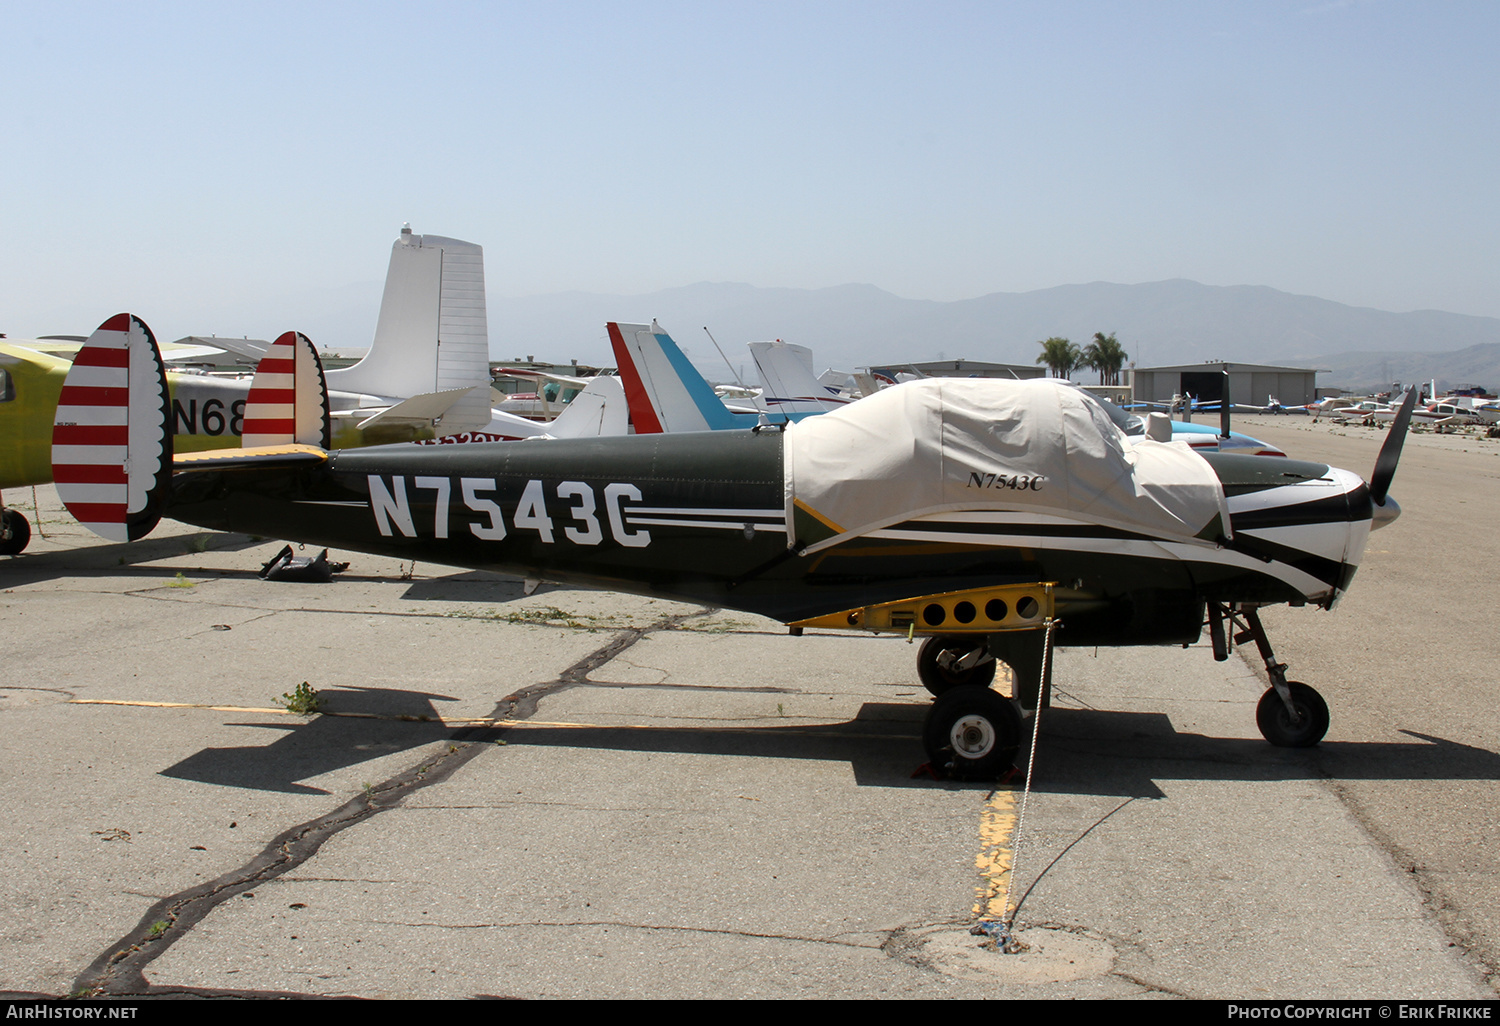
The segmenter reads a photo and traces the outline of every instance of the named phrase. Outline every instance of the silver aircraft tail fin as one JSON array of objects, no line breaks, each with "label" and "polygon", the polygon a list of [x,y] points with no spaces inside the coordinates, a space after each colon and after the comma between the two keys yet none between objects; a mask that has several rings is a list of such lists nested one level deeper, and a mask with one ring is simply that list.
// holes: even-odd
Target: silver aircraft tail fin
[{"label": "silver aircraft tail fin", "polygon": [[[401,397],[490,384],[488,338],[482,246],[436,235],[415,235],[407,227],[393,246],[378,322],[369,352],[354,366],[327,372],[327,384],[331,389],[387,397]],[[445,415],[444,426],[454,431],[481,429],[491,421],[488,388],[466,397]]]}]

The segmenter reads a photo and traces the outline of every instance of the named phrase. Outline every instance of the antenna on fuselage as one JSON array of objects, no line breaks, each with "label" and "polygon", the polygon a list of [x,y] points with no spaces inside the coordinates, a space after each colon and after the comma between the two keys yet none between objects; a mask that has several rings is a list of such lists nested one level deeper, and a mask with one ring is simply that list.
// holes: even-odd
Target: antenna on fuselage
[{"label": "antenna on fuselage", "polygon": [[731,371],[735,376],[736,382],[743,388],[745,387],[742,379],[738,372],[728,359],[714,337],[705,325],[703,329],[720,353],[726,364],[730,366]]}]

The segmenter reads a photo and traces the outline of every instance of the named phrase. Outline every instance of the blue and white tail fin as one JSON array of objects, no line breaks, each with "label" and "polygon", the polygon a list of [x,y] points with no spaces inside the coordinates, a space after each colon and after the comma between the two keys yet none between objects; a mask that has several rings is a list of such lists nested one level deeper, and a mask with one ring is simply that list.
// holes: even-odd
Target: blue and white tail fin
[{"label": "blue and white tail fin", "polygon": [[329,448],[331,444],[329,399],[325,376],[317,351],[308,338],[297,332],[287,332],[278,337],[258,364],[247,398],[243,426],[242,444],[244,448],[296,444]]},{"label": "blue and white tail fin", "polygon": [[164,368],[154,336],[144,322],[129,314],[119,314],[105,321],[81,347],[65,379],[54,420],[52,443],[53,478],[61,501],[81,524],[110,541],[127,542],[148,534],[159,520],[172,469],[170,398]]},{"label": "blue and white tail fin", "polygon": [[489,356],[482,246],[434,235],[414,235],[407,226],[393,246],[377,327],[369,352],[355,366],[326,372],[328,388],[383,397],[405,397],[464,388],[475,389],[444,414],[444,428],[450,432],[482,430],[491,420],[489,394]]}]

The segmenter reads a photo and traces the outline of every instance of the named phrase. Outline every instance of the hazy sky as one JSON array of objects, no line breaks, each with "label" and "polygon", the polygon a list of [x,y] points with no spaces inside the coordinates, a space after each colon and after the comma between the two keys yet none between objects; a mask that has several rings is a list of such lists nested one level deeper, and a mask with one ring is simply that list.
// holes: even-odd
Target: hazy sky
[{"label": "hazy sky", "polygon": [[[120,308],[143,314],[160,335],[275,333],[277,303],[381,279],[399,226],[482,243],[493,297],[577,290],[631,294],[707,280],[805,288],[868,282],[904,297],[945,300],[1099,280],[1131,283],[1181,277],[1218,285],[1255,284],[1393,311],[1429,308],[1500,317],[1500,3],[1426,0],[960,3],[801,2],[48,4],[0,0],[0,226],[0,330],[14,337],[89,329]],[[241,322],[265,305],[267,324]]]}]

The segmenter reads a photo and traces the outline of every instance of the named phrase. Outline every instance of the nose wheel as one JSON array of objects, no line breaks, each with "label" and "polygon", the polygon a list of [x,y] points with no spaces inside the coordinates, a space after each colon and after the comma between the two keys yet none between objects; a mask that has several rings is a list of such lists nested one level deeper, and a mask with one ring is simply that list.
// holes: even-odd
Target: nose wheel
[{"label": "nose wheel", "polygon": [[[1286,680],[1286,665],[1277,662],[1266,633],[1255,609],[1210,603],[1208,608],[1210,633],[1216,661],[1228,659],[1230,637],[1237,643],[1254,640],[1265,666],[1271,685],[1258,702],[1256,716],[1257,727],[1267,741],[1279,747],[1309,747],[1317,745],[1325,735],[1330,725],[1330,715],[1326,702],[1315,689],[1301,682]],[[1243,626],[1243,630],[1233,634],[1227,629],[1229,625]]]},{"label": "nose wheel", "polygon": [[1319,743],[1330,726],[1330,715],[1326,702],[1314,688],[1297,681],[1286,681],[1288,698],[1284,700],[1275,687],[1268,689],[1258,703],[1256,713],[1257,726],[1267,741],[1281,747],[1310,747]]}]

